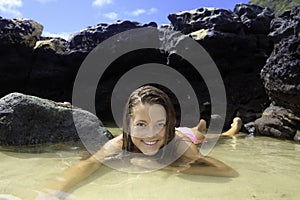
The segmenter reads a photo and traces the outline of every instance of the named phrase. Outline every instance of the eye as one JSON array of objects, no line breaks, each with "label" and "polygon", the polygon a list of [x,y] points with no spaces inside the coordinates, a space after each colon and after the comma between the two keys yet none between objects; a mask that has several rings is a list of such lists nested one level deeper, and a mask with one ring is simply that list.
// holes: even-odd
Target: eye
[{"label": "eye", "polygon": [[145,123],[139,122],[135,124],[135,126],[140,127],[145,127],[147,125]]},{"label": "eye", "polygon": [[159,127],[163,128],[164,127],[167,125],[164,123],[159,123],[158,126]]}]

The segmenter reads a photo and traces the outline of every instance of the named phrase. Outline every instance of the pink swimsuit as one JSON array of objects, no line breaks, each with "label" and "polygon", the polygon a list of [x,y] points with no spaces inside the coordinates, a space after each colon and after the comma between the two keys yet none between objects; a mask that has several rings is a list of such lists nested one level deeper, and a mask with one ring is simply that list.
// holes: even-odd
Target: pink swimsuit
[{"label": "pink swimsuit", "polygon": [[188,137],[194,142],[197,142],[198,140],[196,136],[194,134],[191,128],[185,127],[178,127],[174,129],[184,134]]}]

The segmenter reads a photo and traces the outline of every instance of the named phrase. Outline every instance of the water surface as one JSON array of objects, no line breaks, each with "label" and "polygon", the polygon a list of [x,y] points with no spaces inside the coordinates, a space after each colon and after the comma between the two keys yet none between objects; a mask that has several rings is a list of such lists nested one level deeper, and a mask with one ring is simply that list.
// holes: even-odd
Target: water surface
[{"label": "water surface", "polygon": [[[109,200],[114,199],[150,199],[208,199],[212,200],[253,199],[269,200],[280,199],[295,200],[300,198],[300,145],[290,141],[286,141],[265,137],[247,137],[243,134],[239,134],[236,140],[229,139],[223,140],[213,149],[209,155],[224,162],[232,167],[239,172],[240,176],[236,178],[229,178],[193,175],[187,175],[162,170],[149,173],[139,174],[130,174],[114,170],[104,166],[94,174],[69,192],[73,195],[66,199],[86,200],[97,199],[105,199]],[[40,147],[15,149],[2,147],[0,151],[0,200],[5,199],[4,195],[12,195],[21,199],[30,199],[36,193],[34,192],[43,188],[57,176],[66,169],[80,160],[85,151],[77,144],[69,144],[65,145],[51,145]]]}]

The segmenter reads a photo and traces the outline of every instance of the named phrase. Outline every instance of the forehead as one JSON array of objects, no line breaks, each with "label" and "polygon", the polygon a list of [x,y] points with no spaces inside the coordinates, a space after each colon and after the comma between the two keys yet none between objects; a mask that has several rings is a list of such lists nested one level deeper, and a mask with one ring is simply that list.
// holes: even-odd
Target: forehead
[{"label": "forehead", "polygon": [[140,120],[153,121],[162,120],[166,120],[166,112],[163,106],[158,104],[143,104],[141,103],[133,107],[133,117],[132,115],[133,120]]}]

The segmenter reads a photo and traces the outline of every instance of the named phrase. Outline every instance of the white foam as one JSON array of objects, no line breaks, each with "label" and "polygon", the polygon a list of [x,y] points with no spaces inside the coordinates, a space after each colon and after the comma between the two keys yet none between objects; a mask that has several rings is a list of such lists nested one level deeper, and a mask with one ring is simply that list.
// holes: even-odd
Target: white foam
[{"label": "white foam", "polygon": [[0,194],[0,200],[21,200],[21,199],[12,195],[8,194]]}]

